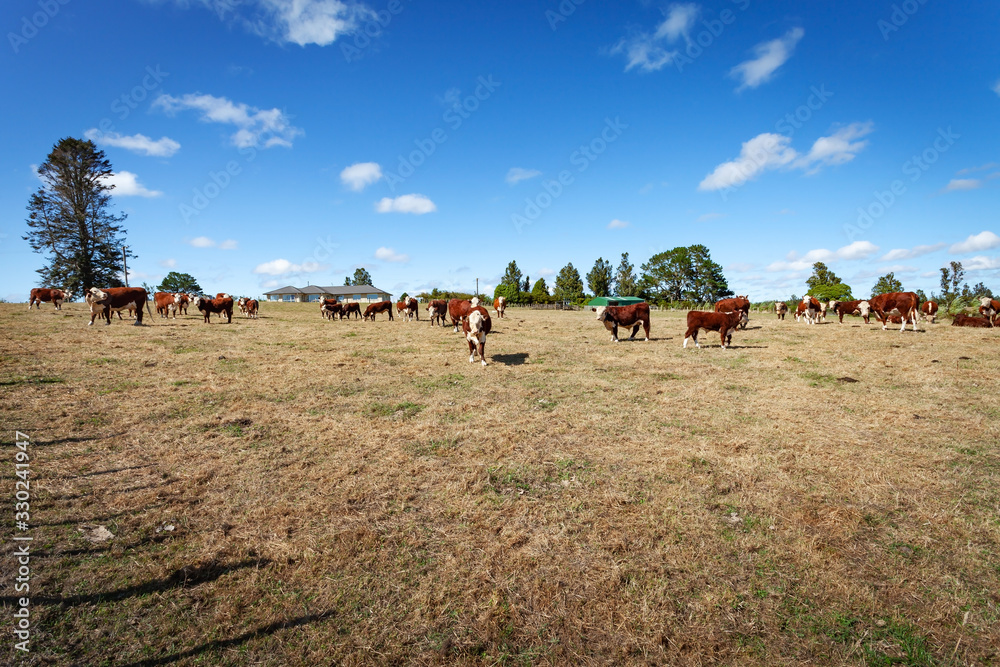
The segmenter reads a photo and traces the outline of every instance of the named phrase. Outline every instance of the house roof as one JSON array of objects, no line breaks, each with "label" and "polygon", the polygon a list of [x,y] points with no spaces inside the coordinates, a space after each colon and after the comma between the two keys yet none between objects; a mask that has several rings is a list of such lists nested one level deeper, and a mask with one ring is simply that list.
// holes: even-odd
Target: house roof
[{"label": "house roof", "polygon": [[338,286],[321,286],[309,285],[302,288],[297,288],[292,286],[288,286],[274,290],[265,293],[265,296],[289,294],[319,295],[331,295],[335,296],[356,295],[373,293],[384,294],[391,294],[387,292],[370,285]]},{"label": "house roof", "polygon": [[291,286],[287,286],[285,287],[270,291],[265,293],[265,296],[269,295],[290,294],[288,293],[297,294],[301,293],[299,289]]}]

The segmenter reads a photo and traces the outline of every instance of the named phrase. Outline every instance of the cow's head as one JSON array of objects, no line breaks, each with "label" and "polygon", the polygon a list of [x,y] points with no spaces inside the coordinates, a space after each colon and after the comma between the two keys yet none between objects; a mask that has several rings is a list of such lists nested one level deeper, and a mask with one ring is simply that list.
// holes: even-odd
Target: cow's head
[{"label": "cow's head", "polygon": [[864,317],[868,317],[870,313],[871,309],[871,304],[867,301],[861,301],[857,307],[857,311]]},{"label": "cow's head", "polygon": [[992,299],[989,297],[980,297],[980,304],[982,308],[990,308],[992,304]]},{"label": "cow's head", "polygon": [[195,309],[200,310],[202,303],[208,300],[200,296],[197,296],[192,299],[191,304]]},{"label": "cow's head", "polygon": [[72,300],[72,293],[68,290],[59,290],[62,294],[62,298],[65,300]]},{"label": "cow's head", "polygon": [[592,311],[597,313],[597,321],[605,321],[608,314],[606,306],[599,306],[601,307],[592,308]]},{"label": "cow's head", "polygon": [[94,303],[101,303],[108,299],[108,294],[102,290],[95,287],[90,287],[87,291],[89,298],[88,300]]},{"label": "cow's head", "polygon": [[480,301],[478,297],[473,297],[471,301],[471,306],[473,307],[477,307],[480,305]]},{"label": "cow's head", "polygon": [[180,304],[182,303],[182,299],[184,295],[180,293],[176,293],[175,295],[174,293],[174,303],[176,304]]},{"label": "cow's head", "polygon": [[486,334],[484,331],[484,317],[482,313],[478,311],[474,311],[470,313],[468,321],[469,331],[466,336],[469,341],[475,343],[485,343]]}]

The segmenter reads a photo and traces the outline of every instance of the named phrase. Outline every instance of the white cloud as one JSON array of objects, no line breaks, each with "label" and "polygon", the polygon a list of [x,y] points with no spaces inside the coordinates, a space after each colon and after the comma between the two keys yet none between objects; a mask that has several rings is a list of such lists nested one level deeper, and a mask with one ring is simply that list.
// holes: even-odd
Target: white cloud
[{"label": "white cloud", "polygon": [[509,170],[505,178],[506,182],[510,185],[514,185],[523,180],[527,180],[541,175],[541,171],[530,169],[525,169],[518,167],[514,167]]},{"label": "white cloud", "polygon": [[302,264],[295,264],[283,259],[277,259],[272,261],[260,264],[253,269],[253,274],[262,274],[275,276],[282,275],[304,273],[315,273],[325,268],[317,262],[307,261]]},{"label": "white cloud", "polygon": [[254,146],[266,148],[277,146],[291,147],[295,137],[304,134],[302,130],[291,125],[289,117],[282,111],[276,108],[264,110],[242,103],[236,103],[226,98],[205,94],[195,93],[176,97],[166,94],[160,95],[152,104],[152,108],[161,108],[170,115],[185,110],[201,111],[201,121],[234,125],[239,129],[230,137],[233,145],[242,148]]},{"label": "white cloud", "polygon": [[235,250],[239,247],[237,241],[231,239],[227,239],[218,244],[218,248],[222,250]]},{"label": "white cloud", "polygon": [[367,162],[363,163],[356,163],[347,167],[341,172],[340,177],[343,183],[352,190],[357,191],[361,191],[366,187],[382,178],[383,174],[379,164],[372,162]]},{"label": "white cloud", "polygon": [[167,268],[176,268],[176,260],[171,258],[172,259],[166,259],[159,262],[160,266]]},{"label": "white cloud", "polygon": [[774,262],[765,269],[770,272],[779,271],[802,271],[811,268],[814,263],[819,262],[826,263],[841,260],[849,261],[865,259],[878,252],[879,247],[867,241],[856,241],[835,251],[831,251],[827,249],[816,249],[808,251],[804,256],[800,257],[794,252],[790,253],[785,261]]},{"label": "white cloud", "polygon": [[625,72],[637,67],[647,72],[656,71],[671,63],[678,54],[678,50],[667,50],[659,42],[675,43],[681,36],[689,41],[689,34],[699,11],[699,6],[690,4],[673,4],[668,8],[666,18],[658,27],[654,34],[643,32],[628,38],[624,38],[610,50],[612,54],[625,54],[627,61]]},{"label": "white cloud", "polygon": [[115,188],[110,192],[114,196],[137,196],[149,198],[162,196],[163,191],[149,190],[139,182],[136,174],[126,171],[121,171],[116,173],[111,174],[104,179],[107,184]]},{"label": "white cloud", "polygon": [[849,162],[867,145],[867,141],[856,141],[873,131],[873,124],[869,122],[856,122],[837,130],[831,136],[817,138],[808,154],[801,155],[789,145],[791,140],[788,136],[772,133],[763,133],[742,144],[739,157],[717,166],[714,171],[703,179],[697,188],[702,191],[710,191],[740,186],[764,172],[784,167],[802,169],[811,174],[815,174],[825,165],[836,165]]},{"label": "white cloud", "polygon": [[975,256],[963,262],[963,268],[969,271],[990,270],[1000,269],[1000,257]]},{"label": "white cloud", "polygon": [[957,172],[957,175],[961,176],[977,172],[978,171],[983,171],[1000,167],[1000,164],[995,162],[991,162],[975,167],[965,168]]},{"label": "white cloud", "polygon": [[895,249],[891,250],[878,260],[882,262],[911,259],[944,249],[948,245],[944,243],[929,245],[920,245],[910,249]]},{"label": "white cloud", "polygon": [[804,35],[804,29],[795,27],[780,38],[756,45],[753,50],[755,58],[743,62],[733,68],[730,72],[731,77],[742,79],[742,82],[737,91],[747,88],[755,88],[768,81],[776,70],[790,58],[797,44]]},{"label": "white cloud", "polygon": [[155,141],[144,135],[138,134],[127,136],[114,132],[103,133],[93,127],[84,133],[85,138],[94,142],[99,145],[113,146],[149,156],[160,157],[172,157],[181,147],[179,143],[165,136]]},{"label": "white cloud", "polygon": [[376,259],[388,262],[397,263],[405,263],[409,261],[409,255],[398,253],[391,248],[385,247],[380,247],[376,250],[374,255]]},{"label": "white cloud", "polygon": [[200,236],[187,241],[188,244],[197,248],[209,248],[216,247],[222,250],[234,250],[238,248],[238,242],[232,239],[228,239],[219,243],[208,237]]},{"label": "white cloud", "polygon": [[983,231],[981,233],[969,236],[965,241],[952,245],[948,250],[953,254],[962,254],[982,251],[998,247],[1000,247],[1000,236],[990,231]]},{"label": "white cloud", "polygon": [[947,192],[972,190],[980,188],[983,184],[982,180],[978,179],[951,179],[944,189]]},{"label": "white cloud", "polygon": [[630,226],[629,222],[617,219],[614,219],[607,225],[607,229],[622,229],[626,228]]},{"label": "white cloud", "polygon": [[432,212],[437,210],[435,204],[428,198],[423,195],[417,194],[407,194],[393,199],[387,197],[382,199],[376,203],[376,211],[380,213],[387,213],[391,212],[404,213],[409,213],[420,215]]}]

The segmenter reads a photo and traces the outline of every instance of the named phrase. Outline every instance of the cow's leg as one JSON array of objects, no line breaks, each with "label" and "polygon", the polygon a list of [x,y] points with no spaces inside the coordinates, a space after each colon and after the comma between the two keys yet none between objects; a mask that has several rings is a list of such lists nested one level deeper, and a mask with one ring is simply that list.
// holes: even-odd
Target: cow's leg
[{"label": "cow's leg", "polygon": [[629,340],[634,340],[635,336],[638,332],[642,323],[638,322],[634,325]]},{"label": "cow's leg", "polygon": [[612,342],[619,342],[618,335],[618,326],[617,322],[613,324],[612,335]]},{"label": "cow's leg", "polygon": [[474,364],[475,358],[475,350],[476,352],[475,344],[470,340],[468,340],[469,349],[470,353],[469,362]]},{"label": "cow's leg", "polygon": [[645,335],[645,340],[647,343],[650,339],[649,334],[650,336],[650,324],[649,319],[643,322],[644,333]]}]

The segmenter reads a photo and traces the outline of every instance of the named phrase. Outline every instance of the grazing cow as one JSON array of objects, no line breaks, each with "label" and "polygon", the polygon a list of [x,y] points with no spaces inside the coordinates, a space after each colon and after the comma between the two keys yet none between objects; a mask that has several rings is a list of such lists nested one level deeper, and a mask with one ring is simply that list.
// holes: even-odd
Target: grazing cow
[{"label": "grazing cow", "polygon": [[177,303],[180,295],[166,292],[156,292],[153,296],[154,303],[156,312],[164,319],[171,315],[176,320]]},{"label": "grazing cow", "polygon": [[748,323],[749,316],[750,302],[748,296],[744,295],[739,295],[734,298],[730,298],[717,301],[714,308],[715,312],[726,312],[739,311],[744,315],[741,317],[740,328],[745,329]]},{"label": "grazing cow", "polygon": [[393,315],[392,311],[393,303],[390,301],[384,301],[380,302],[372,303],[367,306],[362,318],[367,321],[370,317],[373,322],[376,320],[376,315],[384,312],[388,314],[388,320],[393,321]]},{"label": "grazing cow", "polygon": [[834,312],[839,318],[839,323],[843,324],[843,319],[844,315],[857,315],[861,316],[866,324],[869,324],[870,308],[870,304],[865,300],[853,300],[841,302],[837,301],[832,302],[832,308]]},{"label": "grazing cow", "polygon": [[431,324],[434,326],[436,319],[443,328],[448,312],[448,303],[443,300],[433,300],[428,303],[427,309]]},{"label": "grazing cow", "polygon": [[85,292],[85,299],[91,308],[91,320],[88,326],[92,325],[99,314],[105,319],[108,326],[111,322],[111,312],[126,309],[134,309],[136,313],[136,321],[133,326],[141,326],[143,317],[143,305],[152,317],[147,300],[147,292],[144,288],[126,287],[100,289],[92,286]]},{"label": "grazing cow", "polygon": [[71,292],[62,290],[46,288],[32,288],[30,292],[29,301],[29,311],[34,304],[36,309],[40,309],[40,302],[52,302],[56,310],[61,310],[62,301],[72,299]]},{"label": "grazing cow", "polygon": [[641,325],[644,330],[645,336],[644,340],[649,342],[650,326],[650,312],[648,303],[641,303],[624,306],[600,306],[591,310],[597,313],[597,320],[603,322],[606,328],[612,332],[612,342],[619,342],[618,335],[618,327],[633,328],[629,339],[633,341]]},{"label": "grazing cow", "polygon": [[231,324],[234,304],[232,297],[227,295],[223,296],[218,296],[214,299],[208,299],[204,297],[196,297],[193,303],[194,307],[200,311],[204,317],[204,323],[210,323],[210,313],[225,314],[227,318],[227,324]]},{"label": "grazing cow", "polygon": [[690,311],[687,316],[687,328],[682,347],[686,348],[688,339],[693,338],[696,347],[700,347],[698,340],[698,334],[700,330],[713,331],[719,331],[721,339],[721,348],[725,349],[727,345],[731,345],[732,332],[738,327],[742,318],[742,311],[724,312]]},{"label": "grazing cow", "polygon": [[343,305],[336,299],[328,299],[324,298],[320,300],[321,310],[321,315],[326,319],[332,320],[339,315],[342,320],[343,316]]},{"label": "grazing cow", "polygon": [[462,321],[462,328],[468,343],[470,355],[469,359],[470,363],[474,363],[477,350],[483,366],[488,366],[485,357],[485,343],[487,334],[491,332],[491,319],[487,309],[477,305],[470,308],[467,318]]},{"label": "grazing cow", "polygon": [[982,297],[980,300],[980,304],[979,311],[982,316],[992,319],[996,317],[1000,312],[1000,301],[987,297]]},{"label": "grazing cow", "polygon": [[956,314],[952,322],[952,326],[974,327],[987,328],[992,327],[993,323],[988,318],[971,316],[960,314]]},{"label": "grazing cow", "polygon": [[448,303],[448,314],[451,320],[455,332],[459,331],[459,324],[467,318],[470,311],[474,306],[472,302],[468,300],[458,299],[451,299]]},{"label": "grazing cow", "polygon": [[344,317],[351,319],[352,312],[356,317],[356,318],[360,318],[361,316],[360,304],[356,302],[343,303],[342,319]]},{"label": "grazing cow", "polygon": [[897,311],[901,318],[902,325],[900,332],[904,331],[907,322],[912,322],[913,331],[917,331],[917,324],[919,313],[919,299],[914,292],[898,292],[878,295],[869,299],[871,309],[882,324],[883,331],[887,329],[887,317]]},{"label": "grazing cow", "polygon": [[784,302],[776,302],[775,309],[777,316],[779,320],[784,320],[786,315],[788,311],[788,305]]},{"label": "grazing cow", "polygon": [[499,319],[503,319],[505,311],[506,305],[506,300],[504,296],[498,296],[494,301],[494,309]]},{"label": "grazing cow", "polygon": [[253,299],[248,299],[245,304],[246,309],[245,313],[247,317],[252,319],[256,319],[258,315],[259,304],[257,300]]},{"label": "grazing cow", "polygon": [[923,314],[924,318],[933,324],[936,320],[936,315],[939,308],[937,303],[932,300],[928,300],[921,305],[920,309]]}]

